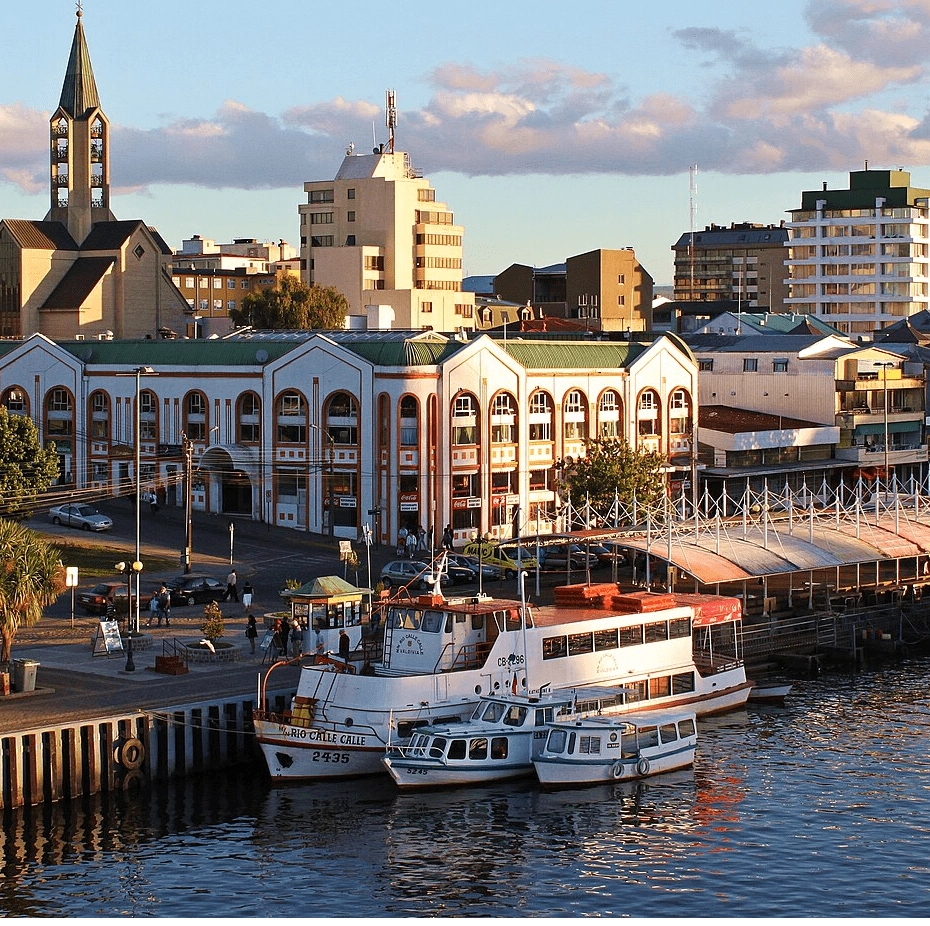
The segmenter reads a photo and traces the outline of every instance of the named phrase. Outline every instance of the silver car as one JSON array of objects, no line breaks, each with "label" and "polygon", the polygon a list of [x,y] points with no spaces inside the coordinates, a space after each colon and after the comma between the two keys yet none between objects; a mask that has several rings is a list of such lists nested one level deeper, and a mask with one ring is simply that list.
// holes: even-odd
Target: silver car
[{"label": "silver car", "polygon": [[89,531],[100,531],[109,530],[113,524],[112,520],[107,516],[102,514],[90,505],[84,504],[73,503],[52,507],[49,511],[49,520],[56,525],[63,525]]}]

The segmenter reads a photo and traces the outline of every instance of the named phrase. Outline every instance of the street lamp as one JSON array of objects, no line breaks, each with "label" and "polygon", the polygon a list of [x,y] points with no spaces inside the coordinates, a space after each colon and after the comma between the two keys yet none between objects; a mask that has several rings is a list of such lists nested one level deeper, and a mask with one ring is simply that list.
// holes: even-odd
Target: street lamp
[{"label": "street lamp", "polygon": [[136,621],[138,625],[138,578],[143,566],[139,560],[137,551],[136,560],[130,563],[122,561],[115,565],[116,572],[126,575],[127,587],[127,618],[128,638],[127,659],[125,667],[125,672],[135,672],[135,666],[133,658],[133,625],[132,621],[133,609],[132,586],[132,575],[136,574],[136,586],[137,592],[135,606]]},{"label": "street lamp", "polygon": [[886,489],[886,494],[889,490],[890,486],[889,459],[888,403],[887,372],[889,367],[894,367],[895,363],[891,361],[875,361],[874,366],[882,368],[883,394],[883,403],[884,443],[884,470]]}]

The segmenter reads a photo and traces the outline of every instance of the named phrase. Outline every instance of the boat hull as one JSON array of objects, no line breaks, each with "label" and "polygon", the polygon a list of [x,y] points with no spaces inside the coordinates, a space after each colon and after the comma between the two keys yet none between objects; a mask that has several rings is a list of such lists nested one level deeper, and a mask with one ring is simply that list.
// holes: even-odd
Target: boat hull
[{"label": "boat hull", "polygon": [[636,759],[612,761],[608,759],[595,761],[563,760],[546,757],[537,757],[533,763],[541,786],[553,788],[580,786],[641,779],[691,766],[694,762],[695,746],[677,752],[646,760]]},{"label": "boat hull", "polygon": [[402,759],[386,757],[382,759],[383,765],[396,785],[403,790],[473,786],[479,786],[498,781],[509,780],[533,775],[533,766],[531,762],[503,765],[497,762],[494,768],[458,768],[440,763],[430,764],[422,761],[414,763],[406,762]]}]

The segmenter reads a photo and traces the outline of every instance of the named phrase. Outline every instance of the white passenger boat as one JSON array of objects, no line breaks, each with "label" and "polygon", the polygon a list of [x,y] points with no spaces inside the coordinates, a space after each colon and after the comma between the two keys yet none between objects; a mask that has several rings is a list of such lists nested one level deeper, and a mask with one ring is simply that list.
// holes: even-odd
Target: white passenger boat
[{"label": "white passenger boat", "polygon": [[[325,665],[304,664],[289,710],[272,711],[265,698],[275,666],[263,678],[254,723],[257,739],[273,781],[304,780],[381,773],[387,743],[407,740],[419,726],[467,720],[482,695],[500,694],[538,695],[540,688],[552,690],[596,686],[623,686],[634,690],[625,708],[638,711],[688,705],[701,714],[724,711],[745,704],[749,689],[741,656],[741,620],[739,599],[696,595],[621,594],[618,586],[603,585],[597,606],[522,607],[519,601],[475,597],[446,599],[437,594],[393,599],[384,607],[383,656],[360,663],[331,660]],[[578,598],[592,590],[581,585]],[[532,689],[527,679],[541,682]]]},{"label": "white passenger boat", "polygon": [[571,692],[530,697],[511,695],[482,697],[469,721],[452,724],[433,724],[417,730],[405,744],[389,746],[382,762],[397,786],[403,789],[484,784],[533,774],[533,756],[541,749],[547,734],[546,723],[574,710],[574,697]]},{"label": "white passenger boat", "polygon": [[694,711],[665,710],[656,712],[615,716],[593,716],[572,720],[557,721],[548,725],[548,736],[541,750],[532,760],[540,783],[546,787],[566,787],[642,778],[687,767],[693,764],[696,745],[696,716]]}]

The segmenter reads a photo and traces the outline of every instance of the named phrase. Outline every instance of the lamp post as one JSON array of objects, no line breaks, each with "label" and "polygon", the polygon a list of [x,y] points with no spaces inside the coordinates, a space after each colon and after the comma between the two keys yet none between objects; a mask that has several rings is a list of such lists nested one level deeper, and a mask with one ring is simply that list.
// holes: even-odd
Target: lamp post
[{"label": "lamp post", "polygon": [[889,491],[890,485],[889,460],[888,402],[887,371],[889,367],[894,367],[895,363],[891,361],[875,361],[874,366],[882,368],[883,394],[883,413],[884,435],[884,470],[886,493]]},{"label": "lamp post", "polygon": [[327,532],[330,536],[334,536],[333,509],[333,486],[332,481],[334,457],[334,439],[326,428],[310,422],[309,427],[318,431],[325,437],[328,442],[328,463],[325,465],[321,465],[321,472],[329,474],[327,493],[328,529]]},{"label": "lamp post", "polygon": [[127,626],[128,630],[127,637],[128,642],[127,653],[127,659],[125,667],[125,672],[135,672],[135,667],[133,656],[133,611],[132,578],[134,573],[136,577],[136,587],[137,591],[135,605],[136,620],[138,620],[138,583],[139,575],[144,565],[139,561],[137,552],[136,560],[131,563],[121,561],[115,565],[116,572],[126,575],[127,587]]},{"label": "lamp post", "polygon": [[190,574],[192,557],[192,503],[193,445],[185,433],[181,432],[185,471],[184,485],[185,489],[185,523],[186,527],[184,561],[184,574]]}]

